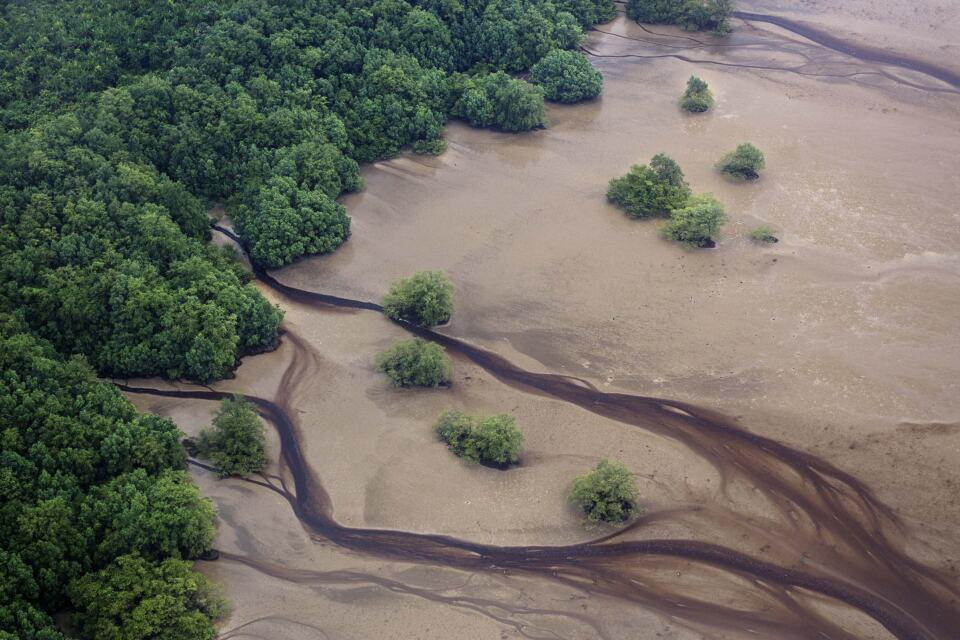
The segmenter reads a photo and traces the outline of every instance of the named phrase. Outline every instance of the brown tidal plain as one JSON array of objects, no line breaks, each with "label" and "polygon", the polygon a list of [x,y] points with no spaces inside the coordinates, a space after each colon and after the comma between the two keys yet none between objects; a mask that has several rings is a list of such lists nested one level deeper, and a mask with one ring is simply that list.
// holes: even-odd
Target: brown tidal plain
[{"label": "brown tidal plain", "polygon": [[[273,275],[287,285],[362,300],[376,300],[395,279],[423,269],[446,269],[457,288],[455,316],[441,331],[500,354],[529,371],[572,375],[601,390],[677,399],[733,416],[748,430],[818,455],[862,480],[904,520],[906,546],[915,557],[956,577],[960,437],[960,94],[921,74],[863,63],[772,27],[736,21],[734,35],[722,40],[660,27],[648,31],[621,18],[591,34],[584,46],[605,78],[604,96],[588,104],[549,108],[551,128],[530,134],[510,135],[449,125],[447,152],[435,158],[408,155],[364,168],[366,190],[343,199],[354,220],[351,240],[333,255],[306,259]],[[635,471],[648,515],[627,539],[682,538],[714,543],[786,566],[812,564],[829,573],[831,540],[815,542],[803,522],[790,523],[751,483],[726,477],[678,441],[603,417],[562,401],[513,389],[464,358],[456,358],[451,389],[395,391],[371,368],[374,355],[406,333],[373,312],[311,309],[265,289],[286,311],[287,335],[277,352],[251,357],[219,389],[278,399],[294,410],[303,452],[331,498],[335,519],[344,525],[443,534],[491,545],[574,544],[608,532],[584,529],[564,497],[570,479],[606,456],[621,459]],[[222,584],[236,608],[223,628],[223,638],[754,638],[757,629],[671,614],[668,604],[647,608],[520,573],[478,572],[371,557],[338,548],[302,527],[284,499],[266,487],[194,473],[220,512],[221,561],[199,565]],[[714,192],[731,217],[713,250],[687,250],[658,238],[658,221],[631,221],[603,200],[607,181],[661,151],[677,159],[694,190]],[[448,406],[481,413],[513,413],[527,436],[522,465],[504,472],[463,464],[434,439],[430,424]],[[762,611],[770,605],[749,578],[653,557],[646,561],[645,585],[738,609]],[[864,614],[808,592],[791,596],[827,621],[837,637],[884,638],[890,634]],[[712,168],[719,156],[747,140],[764,150],[768,167],[756,183],[729,183]],[[213,402],[131,395],[140,407],[170,415],[190,434],[207,425]],[[938,60],[930,42],[956,48],[960,35],[950,18],[924,29],[921,16],[893,48]],[[709,82],[718,102],[708,114],[688,117],[675,106],[687,77],[695,73]],[[843,34],[843,2],[791,16]],[[861,11],[855,34],[874,44],[892,37]],[[757,247],[747,233],[761,222],[774,227],[781,242]],[[776,2],[753,2],[743,10],[780,13]],[[289,482],[287,470],[274,464],[269,482]],[[271,430],[273,458],[280,447]]]}]

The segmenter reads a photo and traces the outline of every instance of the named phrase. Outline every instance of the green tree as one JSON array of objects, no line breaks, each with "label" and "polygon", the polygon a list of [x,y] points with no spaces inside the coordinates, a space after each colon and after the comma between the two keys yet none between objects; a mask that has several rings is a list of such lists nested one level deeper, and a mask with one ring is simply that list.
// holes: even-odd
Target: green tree
[{"label": "green tree", "polygon": [[189,562],[174,559],[152,562],[135,555],[125,555],[117,558],[105,568],[75,581],[70,586],[69,591],[75,610],[71,620],[83,637],[101,640],[212,640],[217,636],[213,623],[225,613],[226,606],[217,588],[203,575],[193,572]]},{"label": "green tree", "polygon": [[728,19],[733,13],[733,0],[627,0],[626,13],[628,17],[639,22],[659,24],[674,24],[691,31],[712,30],[722,35],[730,31]]},{"label": "green tree", "polygon": [[744,143],[737,146],[735,150],[723,156],[717,164],[717,168],[723,173],[737,180],[754,180],[759,178],[759,171],[764,168],[765,164],[763,153],[750,143]]},{"label": "green tree", "polygon": [[203,498],[185,471],[165,471],[154,477],[140,469],[120,476],[92,490],[81,507],[81,522],[93,532],[98,540],[93,558],[100,564],[104,564],[116,556],[132,552],[151,559],[159,560],[169,557],[188,559],[197,558],[210,548],[214,535],[215,512],[209,499]]},{"label": "green tree", "polygon": [[529,81],[542,87],[548,100],[564,103],[571,103],[594,98],[600,94],[603,84],[602,75],[592,66],[584,55],[578,52],[554,49],[530,69]]},{"label": "green tree", "polygon": [[350,235],[350,219],[343,206],[330,199],[323,191],[300,189],[292,178],[278,177],[273,179],[255,195],[250,204],[241,206],[231,211],[238,230],[247,241],[251,259],[259,265],[269,268],[278,268],[304,255],[330,252],[340,246]]},{"label": "green tree", "polygon": [[384,313],[391,318],[429,327],[445,323],[449,320],[453,310],[453,286],[448,277],[441,271],[422,271],[408,278],[395,282],[382,301]]},{"label": "green tree", "polygon": [[[160,562],[168,557],[193,558],[208,549],[213,536],[214,513],[210,502],[202,498],[184,470],[186,458],[178,439],[183,436],[169,419],[138,413],[113,385],[99,381],[82,358],[60,359],[50,345],[24,332],[24,324],[0,313],[0,495],[0,637],[60,640],[50,616],[68,608],[68,585],[83,580],[113,562],[117,556],[134,553]],[[188,601],[167,600],[170,606],[191,606]],[[107,636],[81,634],[82,639]]]},{"label": "green tree", "polygon": [[197,444],[199,453],[215,464],[220,477],[237,476],[243,477],[259,472],[266,466],[267,462],[264,426],[252,404],[239,395],[232,398],[223,400],[212,422],[212,428],[201,432]]},{"label": "green tree", "polygon": [[457,411],[451,410],[442,414],[435,425],[435,430],[439,436],[457,456],[476,463],[483,463],[504,466],[518,462],[522,453],[523,434],[516,426],[515,418],[505,414],[485,417],[469,416]]},{"label": "green tree", "polygon": [[376,362],[377,368],[386,374],[396,386],[409,386],[436,387],[449,382],[450,376],[450,360],[441,345],[418,338],[396,342],[390,349],[378,355]]},{"label": "green tree", "polygon": [[590,472],[576,478],[571,485],[570,500],[583,511],[586,521],[593,523],[622,523],[643,511],[637,504],[639,492],[632,474],[621,462],[603,460]]},{"label": "green tree", "polygon": [[467,81],[455,108],[456,113],[473,127],[495,127],[508,132],[522,132],[546,126],[547,122],[543,102],[544,94],[541,88],[511,77],[504,72],[498,72]]},{"label": "green tree", "polygon": [[642,218],[668,215],[670,211],[683,206],[690,194],[690,190],[677,163],[664,154],[658,154],[651,159],[650,165],[633,165],[626,175],[611,180],[606,195],[608,201],[624,210],[629,217]]},{"label": "green tree", "polygon": [[681,97],[679,101],[680,107],[684,110],[693,113],[698,113],[707,111],[714,104],[714,98],[708,87],[706,82],[695,76],[691,76],[688,80],[685,92]]},{"label": "green tree", "polygon": [[765,244],[770,244],[778,242],[779,240],[775,234],[774,230],[768,225],[761,225],[756,227],[750,231],[750,238],[755,242]]},{"label": "green tree", "polygon": [[689,247],[711,247],[714,243],[712,238],[726,221],[726,216],[722,206],[711,194],[699,194],[691,197],[684,206],[671,211],[671,219],[662,229],[662,233],[665,238],[678,241]]}]

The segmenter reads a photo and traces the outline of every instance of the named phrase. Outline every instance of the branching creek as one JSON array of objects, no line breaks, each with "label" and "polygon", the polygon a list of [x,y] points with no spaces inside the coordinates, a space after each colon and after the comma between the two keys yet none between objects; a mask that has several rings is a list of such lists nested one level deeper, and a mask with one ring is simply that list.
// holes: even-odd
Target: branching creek
[{"label": "branching creek", "polygon": [[[778,16],[736,11],[733,16],[747,22],[760,22],[770,24],[801,37],[827,50],[842,54],[852,60],[879,65],[876,69],[837,73],[820,70],[821,65],[808,58],[804,64],[787,66],[768,63],[749,63],[690,57],[676,51],[700,50],[715,51],[756,46],[760,47],[769,46],[770,42],[727,43],[703,40],[695,37],[656,32],[639,25],[645,33],[660,40],[634,37],[614,33],[595,27],[591,31],[664,49],[669,49],[671,53],[639,53],[601,54],[584,45],[579,48],[582,52],[593,58],[625,58],[648,59],[670,58],[693,64],[790,73],[810,77],[852,79],[862,76],[878,76],[894,83],[928,92],[960,94],[960,73],[915,57],[891,52],[844,40],[810,25]],[[892,73],[883,66],[928,76],[948,86],[934,86],[922,84]],[[670,39],[684,41],[681,45],[669,44]]]},{"label": "branching creek", "polygon": [[[960,590],[955,573],[917,560],[906,549],[913,543],[908,526],[860,480],[823,459],[751,432],[723,415],[688,403],[631,394],[604,392],[575,377],[526,371],[501,356],[438,331],[398,322],[407,332],[442,344],[453,356],[471,362],[511,388],[571,404],[628,427],[646,430],[678,441],[716,468],[725,484],[740,482],[756,489],[779,515],[763,534],[781,550],[762,559],[740,549],[693,539],[644,539],[644,527],[657,519],[670,519],[688,507],[652,513],[615,532],[581,543],[562,546],[495,546],[438,534],[344,526],[334,519],[332,499],[303,454],[293,398],[298,381],[309,375],[310,348],[294,332],[284,334],[295,352],[274,399],[246,396],[279,434],[281,463],[293,486],[279,479],[248,480],[283,497],[311,536],[359,553],[396,561],[447,567],[468,572],[550,581],[588,595],[614,599],[652,610],[700,629],[748,632],[756,637],[853,639],[859,637],[825,614],[821,605],[842,603],[876,620],[891,634],[900,639],[945,640],[960,634]],[[598,637],[609,638],[601,625],[578,612],[526,610],[520,605],[441,595],[376,576],[345,571],[320,572],[290,568],[252,557],[223,553],[225,560],[241,563],[274,578],[295,583],[349,584],[360,581],[442,603],[477,610],[567,616],[592,627]],[[726,588],[750,593],[749,607],[693,596],[664,576],[671,566],[698,567],[712,576],[724,576]],[[383,312],[376,303],[339,297],[288,286],[262,269],[254,268],[257,281],[294,302],[322,311]],[[117,384],[126,393],[214,401],[233,394],[211,389],[160,389]],[[716,531],[732,529],[722,509],[701,508],[696,516]],[[910,68],[959,87],[958,79],[913,64]],[[864,49],[852,45],[842,50],[850,56],[863,56]],[[216,229],[242,244],[232,230],[216,225]],[[864,56],[864,60],[892,64],[890,59]],[[764,17],[744,13],[741,18],[761,21]],[[516,625],[506,617],[497,619],[507,625]],[[768,16],[768,22],[791,28]]]}]

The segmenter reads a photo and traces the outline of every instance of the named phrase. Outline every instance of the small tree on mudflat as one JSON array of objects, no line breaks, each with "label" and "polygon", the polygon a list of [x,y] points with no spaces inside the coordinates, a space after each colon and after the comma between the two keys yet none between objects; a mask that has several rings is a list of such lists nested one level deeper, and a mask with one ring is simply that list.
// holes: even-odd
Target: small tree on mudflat
[{"label": "small tree on mudflat", "polygon": [[679,165],[665,154],[658,154],[651,159],[650,165],[633,165],[625,176],[610,180],[606,196],[609,202],[621,208],[629,217],[642,218],[668,215],[672,209],[682,207],[688,198],[690,191]]},{"label": "small tree on mudflat", "polygon": [[435,343],[418,338],[396,342],[392,347],[378,356],[376,362],[377,368],[386,374],[396,386],[437,387],[448,382],[450,375],[450,361],[443,347]]},{"label": "small tree on mudflat", "polygon": [[643,511],[637,504],[639,492],[632,474],[622,463],[615,461],[603,460],[590,472],[576,478],[571,485],[570,500],[583,511],[586,521],[593,523],[622,523]]},{"label": "small tree on mudflat", "polygon": [[529,82],[542,87],[548,100],[564,103],[572,103],[593,98],[600,94],[603,84],[602,75],[593,67],[585,56],[578,52],[555,49],[551,51],[530,69]]},{"label": "small tree on mudflat", "polygon": [[212,428],[202,432],[198,439],[197,448],[200,455],[210,460],[217,468],[219,477],[236,476],[244,477],[261,471],[267,464],[265,445],[264,427],[252,404],[239,395],[221,402],[220,407],[212,423]]},{"label": "small tree on mudflat", "polygon": [[713,105],[714,101],[713,95],[710,91],[706,82],[695,76],[691,76],[688,81],[686,89],[679,101],[680,107],[684,110],[691,113],[698,113],[705,112]]},{"label": "small tree on mudflat", "polygon": [[439,437],[447,443],[449,449],[456,455],[472,462],[492,464],[503,466],[518,462],[522,452],[523,434],[516,426],[515,417],[504,414],[486,417],[470,416],[451,409],[441,415],[434,427]]},{"label": "small tree on mudflat", "polygon": [[759,171],[764,168],[765,162],[763,153],[751,143],[744,143],[737,146],[736,150],[722,157],[717,166],[721,172],[738,180],[754,180],[759,178]]},{"label": "small tree on mudflat", "polygon": [[778,239],[773,229],[767,225],[761,225],[750,231],[750,237],[754,242],[766,244],[770,244],[778,242]]},{"label": "small tree on mudflat", "polygon": [[662,235],[667,239],[679,241],[689,247],[710,247],[714,245],[712,237],[718,232],[719,226],[726,222],[726,216],[722,206],[710,193],[691,196],[686,205],[671,212],[671,219],[661,230]]},{"label": "small tree on mudflat", "polygon": [[443,271],[422,271],[408,278],[399,280],[392,285],[390,291],[382,300],[383,312],[390,318],[407,321],[419,325],[429,327],[445,323],[449,320],[453,309],[453,285]]}]

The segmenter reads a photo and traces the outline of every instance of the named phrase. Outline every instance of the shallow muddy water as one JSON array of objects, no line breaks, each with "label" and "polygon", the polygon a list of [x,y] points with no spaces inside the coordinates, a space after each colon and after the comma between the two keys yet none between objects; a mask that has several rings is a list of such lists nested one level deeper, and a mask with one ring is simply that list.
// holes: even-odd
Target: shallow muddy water
[{"label": "shallow muddy water", "polygon": [[[292,422],[309,478],[298,477],[289,461],[273,469],[272,488],[195,473],[220,510],[222,561],[201,564],[235,603],[224,638],[549,638],[824,637],[841,638],[932,637],[950,625],[945,608],[911,603],[908,575],[943,604],[957,591],[956,470],[960,461],[960,210],[960,96],[934,77],[852,59],[769,25],[740,23],[727,41],[619,21],[601,27],[584,43],[606,80],[603,98],[586,105],[550,108],[551,129],[519,136],[448,126],[449,150],[437,158],[406,156],[365,168],[366,190],[344,200],[354,220],[354,236],[335,254],[303,261],[272,275],[286,285],[361,300],[376,300],[393,280],[421,269],[445,269],[457,287],[455,316],[443,332],[503,356],[527,372],[577,376],[583,383],[505,375],[465,354],[456,355],[451,389],[422,392],[392,391],[370,366],[375,354],[406,333],[373,312],[317,307],[265,289],[287,312],[288,335],[279,351],[246,359],[233,379],[216,387],[276,401]],[[581,543],[608,532],[584,530],[564,500],[568,481],[604,457],[620,458],[635,471],[649,515],[616,544],[689,539],[782,567],[776,571],[660,553],[577,560]],[[660,151],[677,158],[694,190],[716,193],[731,217],[714,250],[690,251],[659,239],[656,221],[630,221],[603,200],[607,180]],[[528,439],[523,465],[506,473],[462,464],[434,440],[429,425],[447,407],[515,414]],[[530,571],[508,551],[484,550],[487,564],[449,560],[451,549],[420,551],[420,562],[396,554],[410,543],[385,540],[376,551],[339,526],[452,536],[484,546],[528,545]],[[756,184],[728,183],[712,167],[722,154],[748,139],[764,151],[768,167]],[[139,407],[169,414],[188,432],[203,427],[214,404],[208,400],[132,394]],[[725,423],[809,451],[860,480],[820,480],[798,453],[718,430]],[[718,104],[704,116],[684,116],[674,103],[691,72],[710,82]],[[925,29],[919,17],[895,49],[930,60],[936,58],[918,33],[942,44],[957,41],[955,30]],[[813,3],[788,15],[834,30],[841,3]],[[624,394],[677,399],[735,419],[674,413]],[[863,587],[882,600],[892,619],[871,620],[848,589]],[[746,233],[760,222],[774,226],[781,242],[765,248],[751,244]],[[574,545],[568,554],[542,566],[529,545]],[[297,492],[315,482],[327,496],[314,505]],[[816,522],[818,513],[850,516],[850,525]],[[775,2],[753,2],[743,10],[779,12]],[[860,12],[857,30],[885,16]],[[905,550],[930,568],[920,570],[898,554]],[[843,594],[804,577],[845,585]]]}]

